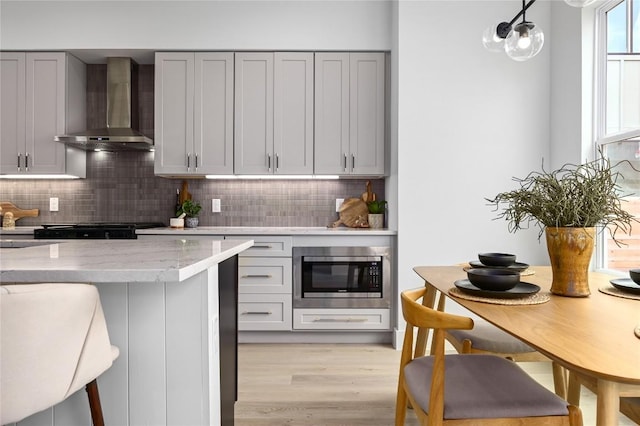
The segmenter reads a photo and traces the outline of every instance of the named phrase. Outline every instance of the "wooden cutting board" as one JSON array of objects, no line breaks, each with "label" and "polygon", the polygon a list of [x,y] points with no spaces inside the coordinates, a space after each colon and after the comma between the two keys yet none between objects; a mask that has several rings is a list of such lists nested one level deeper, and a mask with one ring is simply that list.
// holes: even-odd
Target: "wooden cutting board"
[{"label": "wooden cutting board", "polygon": [[0,206],[2,210],[0,214],[4,215],[7,212],[12,212],[14,216],[14,220],[17,220],[23,217],[37,217],[39,214],[39,209],[34,209],[24,210],[17,207],[10,202],[0,202]]}]

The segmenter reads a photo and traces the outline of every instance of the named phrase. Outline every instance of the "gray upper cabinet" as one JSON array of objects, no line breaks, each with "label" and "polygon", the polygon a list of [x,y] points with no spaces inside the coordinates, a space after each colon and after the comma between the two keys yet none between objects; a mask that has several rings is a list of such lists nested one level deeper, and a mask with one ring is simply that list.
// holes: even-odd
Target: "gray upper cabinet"
[{"label": "gray upper cabinet", "polygon": [[86,154],[54,141],[54,136],[82,130],[86,125],[86,66],[76,58],[68,54],[60,52],[0,52],[0,96],[1,100],[0,129],[0,174],[34,175],[39,174],[68,174],[79,177],[86,177]]},{"label": "gray upper cabinet", "polygon": [[384,175],[385,169],[385,53],[315,53],[315,125],[314,172],[318,175],[334,174],[341,175]]},{"label": "gray upper cabinet", "polygon": [[158,52],[155,58],[155,174],[160,175],[184,175],[233,174],[233,85],[234,73],[233,52]]},{"label": "gray upper cabinet", "polygon": [[307,52],[255,52],[235,53],[235,120],[234,139],[235,153],[234,158],[236,174],[313,174],[313,53]]}]

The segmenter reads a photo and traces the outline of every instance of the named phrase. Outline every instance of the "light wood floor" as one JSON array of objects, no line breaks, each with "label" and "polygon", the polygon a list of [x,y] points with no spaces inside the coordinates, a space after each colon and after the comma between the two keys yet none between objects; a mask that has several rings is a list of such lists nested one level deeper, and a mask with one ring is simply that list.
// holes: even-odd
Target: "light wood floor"
[{"label": "light wood floor", "polygon": [[[239,367],[239,392],[235,410],[235,422],[237,426],[281,426],[285,425],[302,426],[388,426],[394,423],[395,402],[400,352],[386,345],[336,344],[240,344],[238,357]],[[552,378],[550,364],[542,362],[528,362],[519,364],[542,384],[552,389]],[[585,426],[595,426],[595,396],[583,388],[581,403]],[[620,414],[620,426],[631,426],[636,424]],[[407,426],[418,425],[412,412],[407,415]]]}]

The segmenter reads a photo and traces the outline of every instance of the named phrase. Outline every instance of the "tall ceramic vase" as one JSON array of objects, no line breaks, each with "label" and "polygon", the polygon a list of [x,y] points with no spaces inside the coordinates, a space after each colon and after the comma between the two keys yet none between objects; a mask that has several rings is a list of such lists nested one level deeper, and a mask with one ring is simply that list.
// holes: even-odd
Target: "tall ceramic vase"
[{"label": "tall ceramic vase", "polygon": [[548,252],[552,269],[552,280],[551,293],[558,295],[572,297],[587,297],[590,293],[588,278],[589,266],[593,251],[595,238],[595,228],[569,227],[546,227],[545,232]]}]

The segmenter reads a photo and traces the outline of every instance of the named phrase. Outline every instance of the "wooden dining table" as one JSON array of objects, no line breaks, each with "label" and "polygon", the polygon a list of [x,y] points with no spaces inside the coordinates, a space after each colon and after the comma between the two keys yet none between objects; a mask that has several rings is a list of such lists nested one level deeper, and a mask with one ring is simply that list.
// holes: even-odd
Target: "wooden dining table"
[{"label": "wooden dining table", "polygon": [[[466,279],[467,275],[462,266],[418,266],[413,269],[423,279],[433,295],[439,291],[477,315],[530,345],[570,372],[593,384],[592,388],[597,394],[597,426],[612,426],[618,424],[619,396],[640,396],[640,340],[633,332],[640,323],[640,301],[603,293],[599,289],[610,285],[609,280],[617,277],[597,272],[589,272],[590,296],[575,298],[550,294],[549,300],[543,303],[524,305],[507,305],[468,300],[449,294],[449,290],[454,287],[454,281]],[[544,266],[531,266],[532,275],[523,275],[520,281],[538,285],[542,294],[550,290],[552,279],[551,268]]]}]

